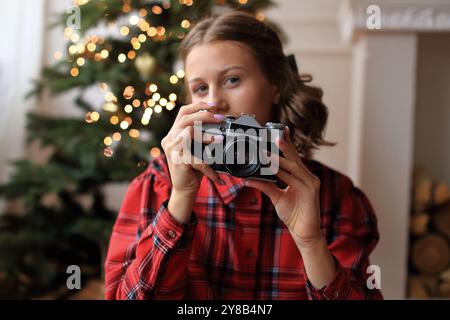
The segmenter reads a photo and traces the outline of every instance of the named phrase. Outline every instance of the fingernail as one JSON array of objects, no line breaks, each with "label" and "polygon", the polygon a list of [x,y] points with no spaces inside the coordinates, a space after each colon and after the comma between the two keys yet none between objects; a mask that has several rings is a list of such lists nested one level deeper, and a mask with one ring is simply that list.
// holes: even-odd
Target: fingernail
[{"label": "fingernail", "polygon": [[211,107],[214,107],[218,105],[214,102],[207,102],[207,105]]},{"label": "fingernail", "polygon": [[216,142],[222,142],[224,140],[224,136],[222,135],[217,135],[213,137],[213,141]]},{"label": "fingernail", "polygon": [[213,117],[218,120],[224,120],[225,118],[225,116],[220,114],[214,114],[214,116]]}]

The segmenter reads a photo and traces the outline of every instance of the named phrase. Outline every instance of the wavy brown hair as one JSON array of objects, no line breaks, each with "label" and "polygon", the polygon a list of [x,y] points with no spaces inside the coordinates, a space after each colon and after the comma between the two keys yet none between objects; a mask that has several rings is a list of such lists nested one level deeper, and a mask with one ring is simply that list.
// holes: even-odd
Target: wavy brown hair
[{"label": "wavy brown hair", "polygon": [[[224,14],[207,17],[197,23],[182,41],[179,47],[179,54],[184,64],[188,55],[195,46],[213,42],[226,40],[239,42],[250,48],[269,82],[276,85],[278,89],[279,98],[277,103],[272,106],[272,121],[282,123],[289,126],[291,138],[299,153],[306,158],[311,158],[314,150],[323,145],[330,146],[335,144],[327,141],[323,138],[328,116],[328,108],[322,103],[323,90],[306,84],[312,80],[311,75],[301,75],[296,72],[283,52],[282,43],[277,33],[267,24],[257,19],[253,15],[240,11],[232,11]],[[185,100],[191,102],[190,92],[185,85]]]}]

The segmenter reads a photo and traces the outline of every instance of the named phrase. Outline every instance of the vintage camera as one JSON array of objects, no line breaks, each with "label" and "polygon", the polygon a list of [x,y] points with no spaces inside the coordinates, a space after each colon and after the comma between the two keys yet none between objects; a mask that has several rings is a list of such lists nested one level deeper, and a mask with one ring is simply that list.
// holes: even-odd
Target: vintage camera
[{"label": "vintage camera", "polygon": [[[221,123],[215,124],[210,123],[206,124],[194,125],[195,132],[194,136],[201,139],[192,139],[191,149],[191,153],[211,166],[214,171],[230,174],[240,178],[250,178],[273,182],[277,182],[278,163],[271,162],[268,157],[270,155],[281,155],[281,152],[275,144],[275,140],[278,136],[282,140],[285,126],[281,124],[269,122],[265,126],[261,126],[256,120],[254,115],[243,114],[239,117],[227,116]],[[223,141],[210,144],[203,144],[200,135],[206,134],[211,135],[219,135],[223,136]]]}]

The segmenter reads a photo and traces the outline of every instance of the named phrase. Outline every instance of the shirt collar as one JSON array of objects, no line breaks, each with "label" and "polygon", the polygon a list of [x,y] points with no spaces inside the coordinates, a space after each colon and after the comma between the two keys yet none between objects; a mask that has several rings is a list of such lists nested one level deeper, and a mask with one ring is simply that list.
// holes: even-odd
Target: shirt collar
[{"label": "shirt collar", "polygon": [[231,175],[223,173],[218,173],[220,179],[221,179],[226,183],[223,185],[210,181],[215,187],[223,201],[226,204],[230,203],[238,194],[241,189],[245,186],[245,180],[241,178],[235,177]]}]

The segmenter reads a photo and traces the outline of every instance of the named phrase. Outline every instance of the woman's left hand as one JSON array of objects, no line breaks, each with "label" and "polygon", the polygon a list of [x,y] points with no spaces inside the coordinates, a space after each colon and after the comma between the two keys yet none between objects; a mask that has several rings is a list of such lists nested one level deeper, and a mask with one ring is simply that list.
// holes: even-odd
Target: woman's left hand
[{"label": "woman's left hand", "polygon": [[285,157],[279,156],[279,169],[277,176],[288,185],[284,190],[279,188],[273,183],[256,180],[247,180],[246,185],[257,189],[265,193],[271,200],[279,217],[287,227],[297,244],[301,248],[306,248],[315,245],[322,240],[320,229],[320,180],[313,174],[308,169],[302,162],[301,158],[290,139],[289,133],[289,129],[287,128],[284,135],[285,139],[275,141]]}]

